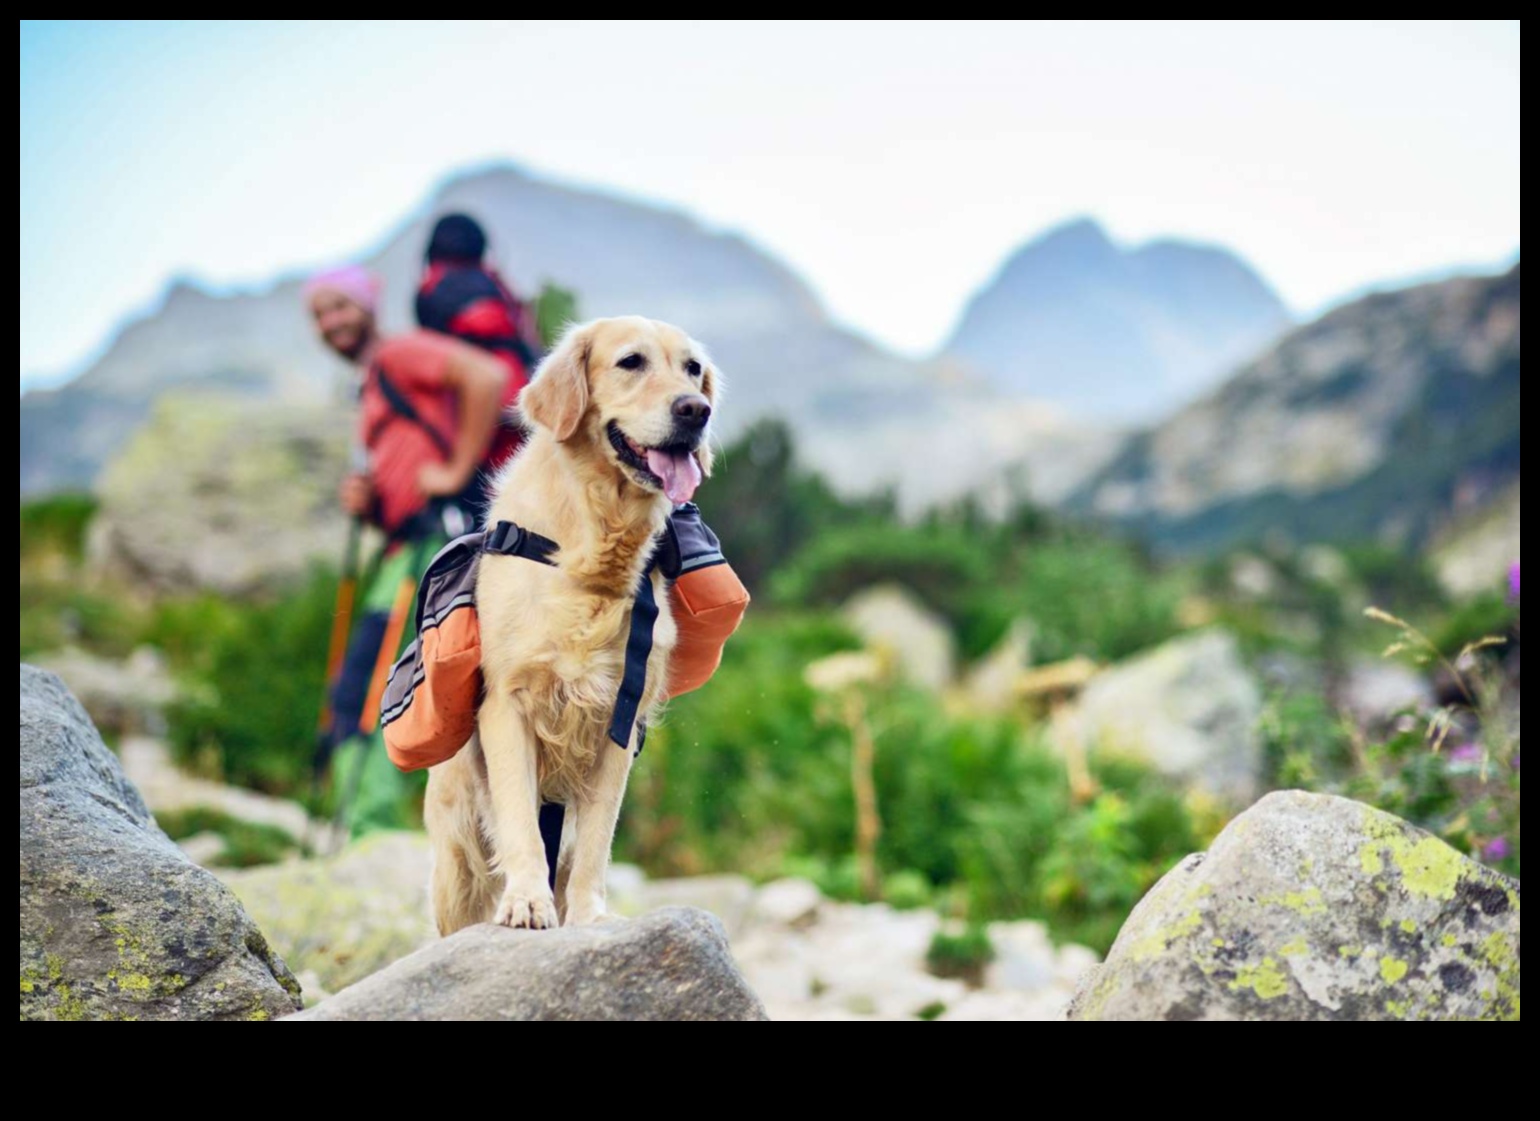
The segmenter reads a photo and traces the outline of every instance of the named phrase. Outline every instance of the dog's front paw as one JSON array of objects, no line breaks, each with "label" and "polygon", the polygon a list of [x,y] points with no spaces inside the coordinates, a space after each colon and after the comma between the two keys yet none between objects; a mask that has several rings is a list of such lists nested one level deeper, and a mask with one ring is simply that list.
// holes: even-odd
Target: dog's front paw
[{"label": "dog's front paw", "polygon": [[601,907],[596,909],[590,908],[570,908],[564,925],[570,927],[585,926],[612,923],[623,921],[620,916],[614,915]]},{"label": "dog's front paw", "polygon": [[511,888],[503,894],[498,906],[495,918],[497,924],[517,929],[541,930],[554,929],[560,925],[554,899],[549,890],[526,892]]}]

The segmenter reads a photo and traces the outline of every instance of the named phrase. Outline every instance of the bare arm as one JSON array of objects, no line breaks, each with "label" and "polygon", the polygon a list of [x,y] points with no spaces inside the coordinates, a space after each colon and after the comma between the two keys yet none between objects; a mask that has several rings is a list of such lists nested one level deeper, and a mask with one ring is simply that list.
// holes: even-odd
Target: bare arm
[{"label": "bare arm", "polygon": [[431,496],[445,496],[459,493],[468,485],[487,454],[501,419],[503,398],[508,375],[502,363],[487,353],[466,345],[456,347],[446,363],[444,374],[445,385],[457,396],[459,407],[459,424],[449,462],[425,469],[421,482],[423,490]]}]

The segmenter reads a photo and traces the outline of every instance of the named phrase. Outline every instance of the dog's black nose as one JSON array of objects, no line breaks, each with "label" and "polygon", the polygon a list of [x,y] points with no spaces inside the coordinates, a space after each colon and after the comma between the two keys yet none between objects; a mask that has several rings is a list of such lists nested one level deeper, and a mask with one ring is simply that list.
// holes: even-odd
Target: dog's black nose
[{"label": "dog's black nose", "polygon": [[678,397],[673,401],[672,412],[678,424],[685,427],[704,428],[713,413],[710,403],[704,396],[694,394]]}]

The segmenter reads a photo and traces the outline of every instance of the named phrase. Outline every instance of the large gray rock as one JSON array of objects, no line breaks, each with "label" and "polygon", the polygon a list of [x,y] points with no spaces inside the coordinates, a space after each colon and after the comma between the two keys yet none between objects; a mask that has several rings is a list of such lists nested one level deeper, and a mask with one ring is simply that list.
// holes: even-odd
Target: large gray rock
[{"label": "large gray rock", "polygon": [[298,985],[233,896],[214,877],[188,860],[158,827],[82,709],[57,678],[25,665],[20,667],[20,1020],[270,1020],[298,1008]]},{"label": "large gray rock", "polygon": [[1084,1021],[1391,1020],[1519,1021],[1520,1017],[1520,885],[1460,855],[1440,840],[1393,817],[1351,801],[1301,793],[1272,794],[1229,826],[1206,855],[1192,857],[1158,884],[1130,917],[1106,963],[1084,983],[1071,1018]]},{"label": "large gray rock", "polygon": [[1144,760],[1166,775],[1244,805],[1257,795],[1263,764],[1263,750],[1258,729],[1262,711],[1261,688],[1243,661],[1236,639],[1226,631],[1214,630],[1182,637],[1098,675],[1087,688],[1079,705],[1056,720],[1053,737],[1062,746],[1073,736],[1088,750],[1125,754]]},{"label": "large gray rock", "polygon": [[318,560],[335,560],[342,548],[347,524],[335,497],[347,468],[351,423],[348,409],[278,405],[204,394],[163,399],[147,425],[105,469],[97,486],[102,508],[92,528],[88,551],[96,568],[160,590],[207,589],[229,595],[244,595],[301,577]]},{"label": "large gray rock", "polygon": [[426,948],[291,1020],[362,1020],[633,1021],[764,1021],[768,1016],[735,967],[721,923],[705,912],[675,909],[603,925],[543,932],[516,931],[492,926],[474,927]]}]

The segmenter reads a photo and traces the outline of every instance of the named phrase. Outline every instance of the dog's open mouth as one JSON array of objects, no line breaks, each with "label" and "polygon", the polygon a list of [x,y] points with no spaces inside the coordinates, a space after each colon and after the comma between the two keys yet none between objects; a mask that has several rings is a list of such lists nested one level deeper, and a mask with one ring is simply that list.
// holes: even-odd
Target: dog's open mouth
[{"label": "dog's open mouth", "polygon": [[607,426],[608,438],[622,464],[631,469],[640,483],[663,491],[675,505],[691,501],[702,480],[702,472],[695,454],[697,444],[676,444],[665,447],[647,448],[627,436],[614,421]]}]

